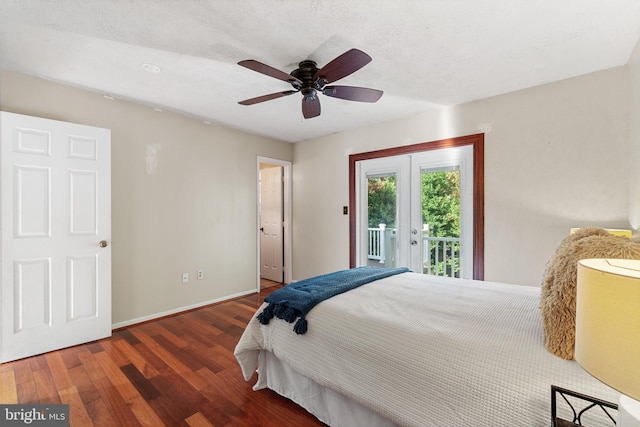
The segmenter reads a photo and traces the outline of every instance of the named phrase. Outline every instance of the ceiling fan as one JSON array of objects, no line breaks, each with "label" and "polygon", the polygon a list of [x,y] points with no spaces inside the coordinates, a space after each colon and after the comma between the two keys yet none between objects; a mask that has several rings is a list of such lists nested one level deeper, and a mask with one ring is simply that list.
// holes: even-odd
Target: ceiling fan
[{"label": "ceiling fan", "polygon": [[300,62],[298,68],[289,74],[254,60],[244,60],[237,63],[239,65],[274,78],[285,81],[291,84],[294,90],[282,91],[237,102],[242,105],[251,105],[302,92],[302,112],[305,119],[316,117],[320,115],[321,110],[318,92],[322,92],[326,96],[353,101],[366,102],[372,103],[378,101],[384,92],[374,89],[350,86],[328,85],[353,73],[368,64],[372,59],[369,55],[357,49],[351,49],[331,61],[319,70],[315,61],[307,60]]}]

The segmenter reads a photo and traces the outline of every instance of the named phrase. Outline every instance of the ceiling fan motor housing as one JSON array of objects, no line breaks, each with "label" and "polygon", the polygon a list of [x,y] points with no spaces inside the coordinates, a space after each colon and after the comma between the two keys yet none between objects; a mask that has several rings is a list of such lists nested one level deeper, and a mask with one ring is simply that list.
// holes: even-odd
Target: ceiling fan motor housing
[{"label": "ceiling fan motor housing", "polygon": [[[315,90],[322,90],[327,83],[327,80],[321,77],[314,81],[314,77],[319,70],[316,63],[311,60],[306,60],[299,63],[299,68],[291,72],[290,75],[302,82],[302,86],[296,81],[291,82],[292,86],[297,89],[302,89],[303,96],[305,93],[305,89],[315,89],[312,96],[316,96]],[[307,91],[307,93],[311,93],[311,91]]]}]

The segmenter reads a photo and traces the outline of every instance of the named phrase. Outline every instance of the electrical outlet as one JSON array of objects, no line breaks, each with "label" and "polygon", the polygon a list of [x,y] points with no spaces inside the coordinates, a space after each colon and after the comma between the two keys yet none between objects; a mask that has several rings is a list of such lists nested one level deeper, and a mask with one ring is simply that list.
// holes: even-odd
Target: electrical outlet
[{"label": "electrical outlet", "polygon": [[198,269],[200,270],[197,270],[197,279],[200,280],[204,278],[204,271],[202,269]]},{"label": "electrical outlet", "polygon": [[182,274],[182,283],[188,283],[189,279],[189,273],[186,273],[186,272]]}]

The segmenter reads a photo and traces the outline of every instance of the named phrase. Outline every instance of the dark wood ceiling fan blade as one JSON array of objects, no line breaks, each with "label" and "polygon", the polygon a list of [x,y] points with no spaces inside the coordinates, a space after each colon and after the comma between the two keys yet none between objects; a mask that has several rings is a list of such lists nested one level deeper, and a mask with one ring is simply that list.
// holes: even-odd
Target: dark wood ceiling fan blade
[{"label": "dark wood ceiling fan blade", "polygon": [[238,66],[239,65],[249,69],[274,78],[285,81],[290,83],[295,82],[299,84],[303,84],[300,80],[284,72],[272,67],[254,60],[245,60],[238,62]]},{"label": "dark wood ceiling fan blade", "polygon": [[287,91],[279,92],[261,96],[241,101],[238,102],[239,104],[244,105],[251,105],[271,100],[290,95],[299,92],[295,90],[289,90]]},{"label": "dark wood ceiling fan blade", "polygon": [[319,98],[316,96],[311,99],[304,99],[303,97],[302,104],[302,110],[304,118],[307,119],[319,116],[321,112],[321,107]]},{"label": "dark wood ceiling fan blade", "polygon": [[353,101],[364,102],[371,102],[369,103],[377,102],[383,94],[383,91],[374,89],[350,86],[327,86],[323,89],[323,93],[327,96]]},{"label": "dark wood ceiling fan blade", "polygon": [[363,67],[370,62],[372,59],[369,55],[359,50],[354,48],[335,58],[319,70],[318,70],[314,76],[314,80],[321,78],[326,79],[325,84],[331,83],[349,75]]}]

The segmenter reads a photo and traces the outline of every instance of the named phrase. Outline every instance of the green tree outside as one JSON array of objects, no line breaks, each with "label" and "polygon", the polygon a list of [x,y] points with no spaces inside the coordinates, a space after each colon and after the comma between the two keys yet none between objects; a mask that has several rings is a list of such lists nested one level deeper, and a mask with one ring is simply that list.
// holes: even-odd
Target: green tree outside
[{"label": "green tree outside", "polygon": [[437,237],[460,237],[460,174],[458,170],[422,173],[422,212],[423,224],[429,224],[429,235]]},{"label": "green tree outside", "polygon": [[[422,216],[423,224],[428,224],[428,235],[435,237],[460,238],[460,175],[459,170],[443,170],[445,171],[426,172],[421,174],[421,190]],[[368,226],[375,229],[381,224],[386,224],[387,229],[396,228],[396,176],[386,176],[368,179]],[[434,274],[440,274],[444,271],[451,271],[451,264],[446,265],[442,260],[435,266],[435,248],[431,248],[430,258],[432,262],[431,269]],[[459,276],[459,266],[456,259],[456,263],[453,267],[455,277]],[[454,251],[459,252],[459,243],[455,243]],[[451,248],[446,255],[450,262]]]},{"label": "green tree outside", "polygon": [[368,226],[371,228],[376,228],[381,224],[386,224],[387,228],[396,228],[396,179],[395,175],[382,177],[369,178],[368,183]]},{"label": "green tree outside", "polygon": [[[460,175],[459,170],[448,170],[422,174],[422,212],[423,224],[428,224],[430,236],[439,237],[460,238]],[[459,259],[452,260],[453,253],[460,253],[460,242],[455,242],[452,247],[448,245],[445,256],[447,261],[436,261],[436,248],[432,245],[430,256],[430,267],[432,274],[443,275],[452,275],[448,273],[453,271],[453,276],[458,278],[460,272]],[[428,272],[428,267],[423,265],[424,270]]]}]

